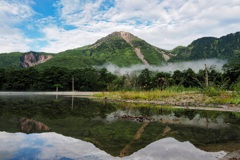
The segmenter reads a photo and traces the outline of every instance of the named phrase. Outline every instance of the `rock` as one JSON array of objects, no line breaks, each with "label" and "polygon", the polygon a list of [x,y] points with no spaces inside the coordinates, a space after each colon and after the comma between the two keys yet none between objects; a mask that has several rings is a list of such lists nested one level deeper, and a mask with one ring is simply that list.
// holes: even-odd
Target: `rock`
[{"label": "rock", "polygon": [[49,127],[42,123],[34,120],[32,119],[24,118],[20,118],[19,121],[20,130],[24,132],[31,133],[37,131],[45,131],[49,130]]},{"label": "rock", "polygon": [[240,150],[236,151],[233,152],[228,154],[219,160],[240,160]]},{"label": "rock", "polygon": [[34,52],[28,52],[30,53],[26,53],[20,58],[21,64],[22,67],[25,68],[31,67],[45,62],[53,58],[53,56],[51,55],[45,55]]}]

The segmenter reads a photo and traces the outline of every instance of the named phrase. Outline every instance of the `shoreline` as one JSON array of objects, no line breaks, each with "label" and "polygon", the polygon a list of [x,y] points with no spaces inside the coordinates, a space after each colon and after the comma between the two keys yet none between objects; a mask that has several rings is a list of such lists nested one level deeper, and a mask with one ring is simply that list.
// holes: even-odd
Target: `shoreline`
[{"label": "shoreline", "polygon": [[223,104],[219,105],[213,104],[209,104],[209,105],[201,103],[197,105],[188,105],[184,103],[177,103],[179,104],[171,103],[167,103],[163,101],[159,101],[155,100],[156,101],[140,100],[125,100],[107,99],[103,99],[104,102],[115,103],[131,103],[148,104],[159,105],[159,107],[170,106],[168,107],[177,108],[193,110],[202,110],[217,111],[234,112],[239,112],[240,114],[240,109],[239,105],[237,106],[229,106],[229,104]]},{"label": "shoreline", "polygon": [[20,92],[12,91],[14,92],[7,91],[5,92],[0,92],[0,96],[23,96],[28,95],[26,96],[37,95],[54,95],[59,96],[57,95],[64,96],[68,96],[83,97],[91,98],[96,98],[101,101],[112,103],[122,103],[120,102],[127,103],[133,103],[146,104],[150,104],[162,106],[169,106],[173,108],[179,108],[193,110],[205,110],[216,111],[235,112],[240,112],[240,107],[239,105],[225,104],[211,104],[199,103],[199,102],[195,105],[183,102],[174,103],[163,101],[157,100],[151,101],[153,100],[132,100],[120,99],[122,100],[116,99],[112,99],[108,97],[102,99],[98,97],[94,97],[95,94],[103,93],[101,92],[91,92],[87,91],[85,92],[73,91],[75,92],[69,91],[63,92],[61,91],[57,92],[53,91],[37,92],[26,92],[18,91]]},{"label": "shoreline", "polygon": [[8,91],[4,92],[0,92],[0,96],[9,96],[14,95],[12,96],[17,95],[59,95],[74,96],[93,96],[95,94],[102,93],[100,92],[88,92],[90,91],[83,92],[73,91],[75,92],[71,91],[65,91],[67,92],[58,91],[60,92],[52,91],[47,92],[49,91],[37,92],[24,92],[18,91],[20,92],[15,91],[11,92],[12,91]]}]

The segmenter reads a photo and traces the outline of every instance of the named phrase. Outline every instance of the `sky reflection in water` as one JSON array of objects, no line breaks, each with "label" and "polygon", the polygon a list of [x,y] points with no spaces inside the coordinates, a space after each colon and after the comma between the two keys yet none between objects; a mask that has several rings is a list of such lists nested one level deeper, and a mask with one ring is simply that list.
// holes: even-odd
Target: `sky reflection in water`
[{"label": "sky reflection in water", "polygon": [[91,160],[108,159],[113,160],[117,159],[130,160],[136,160],[140,159],[149,160],[161,159],[166,160],[174,159],[183,160],[201,160],[205,159],[212,160],[216,160],[219,158],[223,157],[226,153],[222,151],[220,152],[206,152],[201,150],[197,148],[189,142],[180,142],[172,138],[166,138],[162,139],[150,144],[144,148],[136,152],[129,156],[122,158],[112,156],[101,150],[97,148],[92,144],[81,140],[69,137],[64,136],[53,132],[48,133],[32,134],[16,133],[0,132],[0,159],[6,160],[13,159],[33,159],[48,160],[52,159],[63,160],[75,159],[82,160]]}]

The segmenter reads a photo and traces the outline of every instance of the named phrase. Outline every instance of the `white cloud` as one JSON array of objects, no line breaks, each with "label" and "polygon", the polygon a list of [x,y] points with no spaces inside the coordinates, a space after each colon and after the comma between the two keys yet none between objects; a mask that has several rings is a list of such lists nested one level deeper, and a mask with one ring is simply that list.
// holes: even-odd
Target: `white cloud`
[{"label": "white cloud", "polygon": [[[234,0],[228,1],[222,0],[143,0],[134,1],[128,0],[60,0],[55,3],[55,6],[58,11],[58,15],[54,17],[54,15],[42,18],[27,24],[28,28],[32,30],[36,22],[38,27],[35,27],[36,32],[41,31],[43,38],[48,44],[40,48],[36,45],[30,46],[29,41],[39,41],[39,39],[26,39],[22,29],[16,27],[16,25],[31,17],[34,13],[31,7],[32,1],[28,0],[2,0],[0,3],[0,20],[1,28],[7,28],[7,32],[10,37],[5,36],[0,38],[0,43],[7,48],[1,48],[0,52],[4,51],[23,50],[27,51],[30,47],[32,50],[39,49],[48,52],[57,52],[90,44],[112,32],[122,30],[130,32],[156,46],[165,49],[172,49],[177,46],[190,44],[195,39],[206,36],[213,36],[218,37],[239,31],[240,21],[240,0]],[[13,38],[10,30],[14,30],[14,33],[23,41],[14,47],[18,39]],[[66,26],[76,26],[73,30],[64,29]],[[111,6],[107,4],[111,2]]]},{"label": "white cloud", "polygon": [[[163,159],[196,160],[203,159],[216,160],[221,158],[228,153],[223,151],[215,152],[208,152],[198,149],[194,145],[187,141],[181,142],[173,138],[164,138],[156,141],[128,156],[122,157],[114,157],[104,151],[97,148],[92,144],[81,140],[69,137],[64,136],[53,132],[45,133],[28,134],[20,133],[12,133],[0,132],[0,138],[1,142],[0,147],[0,159],[23,159],[23,157],[26,159],[91,159],[126,160],[131,160],[146,159],[150,160],[155,159]],[[29,153],[24,155],[23,153]]]},{"label": "white cloud", "polygon": [[32,41],[30,39],[26,38],[25,37],[23,33],[20,29],[16,27],[17,24],[32,16],[34,12],[28,5],[32,2],[30,1],[26,1],[20,2],[16,0],[11,0],[13,1],[0,1],[0,28],[0,47],[1,45],[0,53],[6,52],[21,51],[26,51],[30,49],[31,48],[27,45]]},{"label": "white cloud", "polygon": [[196,73],[200,72],[198,71],[200,70],[204,70],[204,64],[206,64],[209,68],[212,67],[217,71],[221,72],[222,70],[223,65],[227,63],[226,62],[225,60],[212,59],[209,59],[205,60],[200,60],[188,62],[178,62],[165,64],[158,66],[151,65],[147,66],[142,64],[133,65],[129,67],[119,67],[113,64],[110,64],[108,63],[101,66],[94,66],[97,68],[105,68],[110,72],[114,74],[122,75],[126,75],[126,74],[130,75],[134,73],[139,73],[146,68],[153,72],[165,72],[173,74],[174,72],[174,71],[178,70],[182,71],[186,70],[190,68]]},{"label": "white cloud", "polygon": [[9,24],[13,24],[22,20],[28,18],[33,14],[34,14],[33,10],[29,7],[29,2],[27,3],[22,3],[16,0],[8,1],[3,1],[5,0],[1,1],[0,2],[0,13],[1,17],[0,22],[3,23],[3,22]]},{"label": "white cloud", "polygon": [[[70,31],[59,32],[58,37],[55,42],[51,42],[44,50],[46,51],[49,49],[53,51],[55,47],[57,52],[59,52],[60,48],[55,46],[60,43],[61,48],[62,49],[69,49],[74,46],[78,47],[93,43],[100,38],[115,31],[124,30],[132,33],[152,44],[161,48],[167,49],[171,49],[179,45],[187,45],[196,39],[205,36],[215,36],[219,37],[229,33],[238,31],[240,24],[240,1],[235,0],[231,1],[218,0],[214,0],[210,2],[206,0],[190,0],[192,1],[182,0],[177,1],[171,0],[166,1],[152,0],[141,0],[137,1],[121,0],[116,0],[115,6],[102,11],[100,7],[104,0],[90,1],[83,1],[75,0],[73,1],[61,0],[58,4],[60,16],[64,23],[70,25],[75,25],[77,29]],[[47,34],[48,37],[51,34]]]},{"label": "white cloud", "polygon": [[[31,49],[30,48],[30,47],[27,45],[33,41],[24,37],[20,30],[12,28],[6,27],[5,26],[4,31],[6,33],[2,34],[1,30],[0,33],[0,44],[1,48],[0,49],[0,53],[17,52],[25,52]],[[2,27],[1,29],[3,29]]]},{"label": "white cloud", "polygon": [[52,24],[43,28],[43,33],[45,36],[44,40],[49,43],[48,44],[46,47],[41,48],[41,50],[39,51],[54,53],[56,53],[69,49],[77,48],[84,45],[93,43],[94,41],[100,37],[101,37],[101,35],[89,33],[81,30],[70,30],[68,31],[64,29]]}]

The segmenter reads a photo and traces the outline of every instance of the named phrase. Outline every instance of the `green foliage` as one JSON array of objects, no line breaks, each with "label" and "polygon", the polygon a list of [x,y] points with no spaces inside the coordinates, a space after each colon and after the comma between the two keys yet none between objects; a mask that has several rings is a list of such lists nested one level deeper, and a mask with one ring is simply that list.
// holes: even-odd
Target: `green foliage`
[{"label": "green foliage", "polygon": [[143,69],[138,77],[137,81],[140,88],[144,90],[150,90],[152,87],[152,80],[151,82],[152,76],[152,72],[147,69],[144,69],[144,71]]},{"label": "green foliage", "polygon": [[67,91],[72,90],[72,77],[74,77],[75,86],[75,90],[86,91],[91,91],[108,90],[108,86],[117,78],[113,74],[109,73],[106,69],[98,70],[91,68],[77,69],[73,70],[69,70],[66,68],[56,67],[44,68],[46,69],[36,70],[35,68],[19,69],[10,69],[6,70],[0,69],[0,89],[2,90],[11,91],[9,90],[18,91],[51,91],[56,90],[56,87],[62,90]]},{"label": "green foliage", "polygon": [[240,51],[236,51],[234,56],[228,61],[228,63],[223,66],[224,73],[224,77],[227,77],[228,79],[228,86],[230,86],[237,81],[240,77]]},{"label": "green foliage", "polygon": [[3,54],[4,53],[0,54],[0,68],[20,68],[20,57],[24,54],[22,53],[5,53]]},{"label": "green foliage", "polygon": [[[0,69],[0,90],[33,91],[51,91],[56,89],[55,83],[62,86],[61,90],[67,91],[72,90],[72,77],[74,77],[75,90],[82,91],[95,91],[104,90],[108,91],[119,90],[163,90],[167,89],[170,90],[169,87],[175,90],[191,90],[194,88],[205,88],[205,74],[203,70],[201,70],[197,73],[193,72],[193,70],[189,68],[189,69],[182,71],[177,70],[173,74],[161,72],[153,72],[148,69],[143,69],[140,73],[136,73],[119,76],[109,73],[105,68],[98,70],[90,67],[86,68],[75,69],[71,69],[59,67],[37,68],[33,68],[21,69]],[[210,87],[219,88],[226,88],[226,83],[225,79],[231,79],[226,76],[224,78],[224,74],[218,72],[213,69],[209,69],[209,83]],[[207,88],[206,90],[210,95],[215,91],[211,88]],[[234,86],[234,80],[231,84],[231,86]]]},{"label": "green foliage", "polygon": [[234,92],[238,95],[240,95],[240,81],[238,82],[234,85]]},{"label": "green foliage", "polygon": [[235,55],[235,51],[239,51],[240,45],[239,41],[240,33],[240,32],[236,32],[236,33],[227,35],[219,38],[209,37],[204,37],[196,40],[186,47],[178,47],[172,50],[172,54],[178,55],[171,58],[170,61],[174,62],[175,61],[185,61],[202,59],[215,58],[225,59],[226,58],[228,59]]},{"label": "green foliage", "polygon": [[203,93],[204,93],[209,96],[211,97],[216,96],[220,96],[221,92],[222,91],[218,88],[210,87],[205,88],[203,89]]},{"label": "green foliage", "polygon": [[190,67],[189,69],[182,71],[182,72],[178,70],[174,71],[172,78],[175,80],[175,84],[181,86],[188,87],[186,88],[193,87],[200,87],[201,84],[198,83],[200,83],[198,79],[197,75]]},{"label": "green foliage", "polygon": [[[76,69],[83,68],[87,66],[89,66],[89,67],[95,64],[93,60],[88,57],[86,57],[80,54],[81,55],[70,56],[72,55],[62,55],[60,54],[58,55],[44,63],[40,64],[35,67],[38,69],[46,69],[50,67],[63,67],[70,69]],[[96,66],[98,64],[97,60],[96,62]]]},{"label": "green foliage", "polygon": [[177,93],[184,92],[195,92],[199,91],[199,88],[193,87],[189,87],[187,88],[183,86],[178,86],[172,85],[174,86],[167,87],[165,90],[172,92],[179,92]]},{"label": "green foliage", "polygon": [[157,90],[153,91],[126,91],[116,92],[106,93],[98,95],[97,95],[98,97],[105,96],[112,98],[118,99],[133,100],[162,100],[162,98],[170,97],[175,96],[178,94],[178,93],[166,90],[160,91],[161,90]]}]

